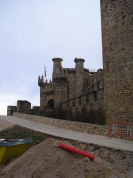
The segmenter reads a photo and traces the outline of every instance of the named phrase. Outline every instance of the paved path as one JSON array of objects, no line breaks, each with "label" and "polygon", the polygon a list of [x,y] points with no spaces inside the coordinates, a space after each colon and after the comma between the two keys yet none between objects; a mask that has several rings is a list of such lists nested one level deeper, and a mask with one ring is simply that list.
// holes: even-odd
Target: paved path
[{"label": "paved path", "polygon": [[8,128],[13,126],[14,124],[11,122],[4,119],[3,118],[2,120],[0,116],[0,132],[1,131]]},{"label": "paved path", "polygon": [[82,142],[96,144],[96,145],[108,147],[117,149],[129,151],[133,151],[133,142],[131,141],[127,141],[119,139],[111,138],[113,139],[108,139],[107,137],[103,136],[93,135],[81,132],[79,132],[67,129],[57,127],[53,126],[47,125],[40,123],[27,120],[15,117],[16,116],[0,116],[0,118],[6,120],[4,121],[9,121],[13,123],[30,129],[44,133],[55,136],[59,137],[64,138],[81,141]]}]

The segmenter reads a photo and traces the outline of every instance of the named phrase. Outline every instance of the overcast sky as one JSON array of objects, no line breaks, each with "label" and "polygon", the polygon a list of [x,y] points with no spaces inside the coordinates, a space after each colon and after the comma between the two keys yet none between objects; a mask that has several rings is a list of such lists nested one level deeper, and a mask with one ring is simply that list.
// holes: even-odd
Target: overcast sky
[{"label": "overcast sky", "polygon": [[69,67],[75,67],[74,58],[77,57],[85,59],[85,67],[89,69],[95,69],[102,68],[102,52],[101,29],[100,4],[100,0],[0,0],[0,114],[7,114],[7,105],[16,105],[17,100],[29,100],[34,105],[40,105],[40,96],[38,84],[38,75],[41,75],[44,71],[44,64],[46,67],[48,81],[52,76],[52,68],[53,70],[52,58],[57,57],[63,58],[62,66],[66,68]]}]

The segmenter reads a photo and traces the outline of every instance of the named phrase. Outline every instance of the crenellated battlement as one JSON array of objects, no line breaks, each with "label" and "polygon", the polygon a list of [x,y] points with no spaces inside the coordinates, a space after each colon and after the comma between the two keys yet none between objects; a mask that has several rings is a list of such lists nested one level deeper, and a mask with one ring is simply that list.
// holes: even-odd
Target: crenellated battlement
[{"label": "crenellated battlement", "polygon": [[[81,58],[75,58],[74,63],[75,61],[75,68],[64,68],[62,67],[62,63],[63,59],[61,58],[54,58],[53,61],[53,68],[52,81],[47,81],[43,75],[38,77],[38,83],[40,87],[40,106],[41,110],[46,109],[52,110],[57,117],[61,116],[62,109],[62,105],[63,101],[69,101],[73,99],[78,98],[75,102],[70,103],[71,107],[71,108],[65,105],[65,109],[63,106],[64,111],[70,110],[74,113],[71,115],[73,119],[73,117],[77,112],[76,108],[80,106],[79,111],[81,114],[82,112],[83,107],[87,109],[87,113],[92,109],[97,110],[99,107],[102,111],[103,105],[103,70],[99,69],[95,72],[96,71],[90,72],[90,70],[85,68],[84,67],[84,62],[85,60]],[[81,102],[81,98],[82,95],[86,97]],[[76,106],[74,106],[75,104],[76,102]],[[67,116],[70,114],[66,115]]]},{"label": "crenellated battlement", "polygon": [[103,70],[102,69],[98,69],[96,73],[95,71],[94,73],[90,75],[89,80],[89,85],[88,86],[83,93],[86,93],[96,91],[103,89]]},{"label": "crenellated battlement", "polygon": [[70,73],[71,74],[75,74],[76,73],[75,68],[61,68],[63,69],[59,72],[55,74],[54,74],[53,78],[53,82],[55,78],[56,80],[58,78],[59,80],[59,78],[63,79],[64,77],[64,79],[68,77]]},{"label": "crenellated battlement", "polygon": [[[81,58],[75,58],[74,60],[75,64],[75,68],[63,68],[61,62],[64,60],[61,58],[54,58],[52,59],[53,63],[53,74],[52,81],[48,82],[47,79],[45,79],[43,75],[38,77],[38,83],[41,89],[42,97],[43,97],[43,94],[49,95],[54,93],[56,87],[56,91],[60,90],[66,93],[67,99],[71,99],[71,98],[80,96],[80,95],[89,91],[96,91],[100,89],[103,89],[103,71],[102,69],[98,69],[97,72],[90,72],[89,69],[84,68],[84,64],[85,60]],[[58,102],[58,96],[54,96]],[[63,89],[59,88],[62,87],[62,88]],[[67,87],[65,88],[63,88],[63,87]],[[43,98],[41,99],[44,100]]]},{"label": "crenellated battlement", "polygon": [[52,79],[57,78],[68,77],[69,74],[75,74],[73,75],[78,74],[79,76],[79,72],[82,76],[84,72],[89,72],[89,71],[88,69],[84,69],[84,62],[85,60],[81,58],[75,58],[74,60],[75,64],[75,68],[64,68],[62,67],[62,63],[63,59],[61,58],[54,58],[52,59],[53,63],[53,75]]},{"label": "crenellated battlement", "polygon": [[92,85],[102,80],[103,80],[103,70],[102,69],[98,69],[97,72],[93,73],[95,74],[90,75],[90,85]]},{"label": "crenellated battlement", "polygon": [[53,83],[50,79],[49,83],[47,79],[45,80],[44,81],[44,77],[42,74],[41,78],[39,75],[38,80],[38,85],[41,87],[43,87],[43,89],[48,91],[53,90]]},{"label": "crenellated battlement", "polygon": [[67,81],[67,77],[55,77],[53,80],[54,83],[66,83]]},{"label": "crenellated battlement", "polygon": [[75,74],[75,68],[63,68],[63,73],[66,74],[66,75],[72,73],[70,74]]},{"label": "crenellated battlement", "polygon": [[[132,63],[133,55],[133,34],[132,36],[133,28],[133,20],[132,16],[133,8],[133,0],[100,0],[101,8],[102,37],[103,61],[103,67],[104,73],[102,69],[98,69],[96,72],[84,68],[84,64],[85,60],[81,58],[75,58],[75,68],[63,68],[62,65],[63,58],[52,58],[53,66],[52,81],[48,82],[43,75],[38,77],[38,84],[40,87],[40,108],[46,115],[48,110],[54,112],[54,116],[62,118],[61,114],[72,121],[75,117],[75,121],[80,115],[82,122],[84,117],[86,122],[90,122],[90,119],[96,119],[96,124],[99,114],[97,115],[94,113],[101,113],[102,120],[105,113],[106,123],[113,121],[124,121],[128,122],[132,121],[133,115],[133,103],[132,105],[133,97],[133,61]],[[8,113],[11,114],[16,108],[12,106],[8,106]],[[21,104],[23,112],[25,112],[25,108],[31,106],[25,103]],[[67,101],[65,105],[62,105],[63,101]]]},{"label": "crenellated battlement", "polygon": [[43,74],[42,76],[38,76],[38,84],[40,87],[44,85],[44,79]]},{"label": "crenellated battlement", "polygon": [[44,87],[43,85],[44,89],[44,90],[49,91],[53,90],[54,88],[54,86],[52,82],[50,83],[44,83]]}]

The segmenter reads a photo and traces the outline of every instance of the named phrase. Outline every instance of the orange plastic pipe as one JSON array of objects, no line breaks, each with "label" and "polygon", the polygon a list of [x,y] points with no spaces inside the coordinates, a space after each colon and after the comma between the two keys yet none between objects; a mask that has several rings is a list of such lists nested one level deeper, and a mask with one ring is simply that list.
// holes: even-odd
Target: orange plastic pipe
[{"label": "orange plastic pipe", "polygon": [[88,153],[76,148],[65,144],[61,142],[59,142],[59,147],[74,153],[76,153],[83,156],[90,158],[92,160],[96,157],[92,154]]}]

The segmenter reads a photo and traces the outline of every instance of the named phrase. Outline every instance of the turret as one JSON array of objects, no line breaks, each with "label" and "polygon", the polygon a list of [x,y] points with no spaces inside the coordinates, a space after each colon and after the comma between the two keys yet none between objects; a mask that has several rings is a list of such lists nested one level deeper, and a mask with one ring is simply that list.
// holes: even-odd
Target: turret
[{"label": "turret", "polygon": [[53,79],[60,75],[62,72],[62,63],[63,59],[61,58],[54,58],[52,59],[53,63],[53,76],[52,77]]},{"label": "turret", "polygon": [[38,80],[38,84],[40,87],[44,85],[44,79],[43,74],[41,78],[39,75]]},{"label": "turret", "polygon": [[75,61],[75,66],[76,72],[83,71],[84,69],[84,62],[85,60],[81,58],[75,58],[74,63]]}]

